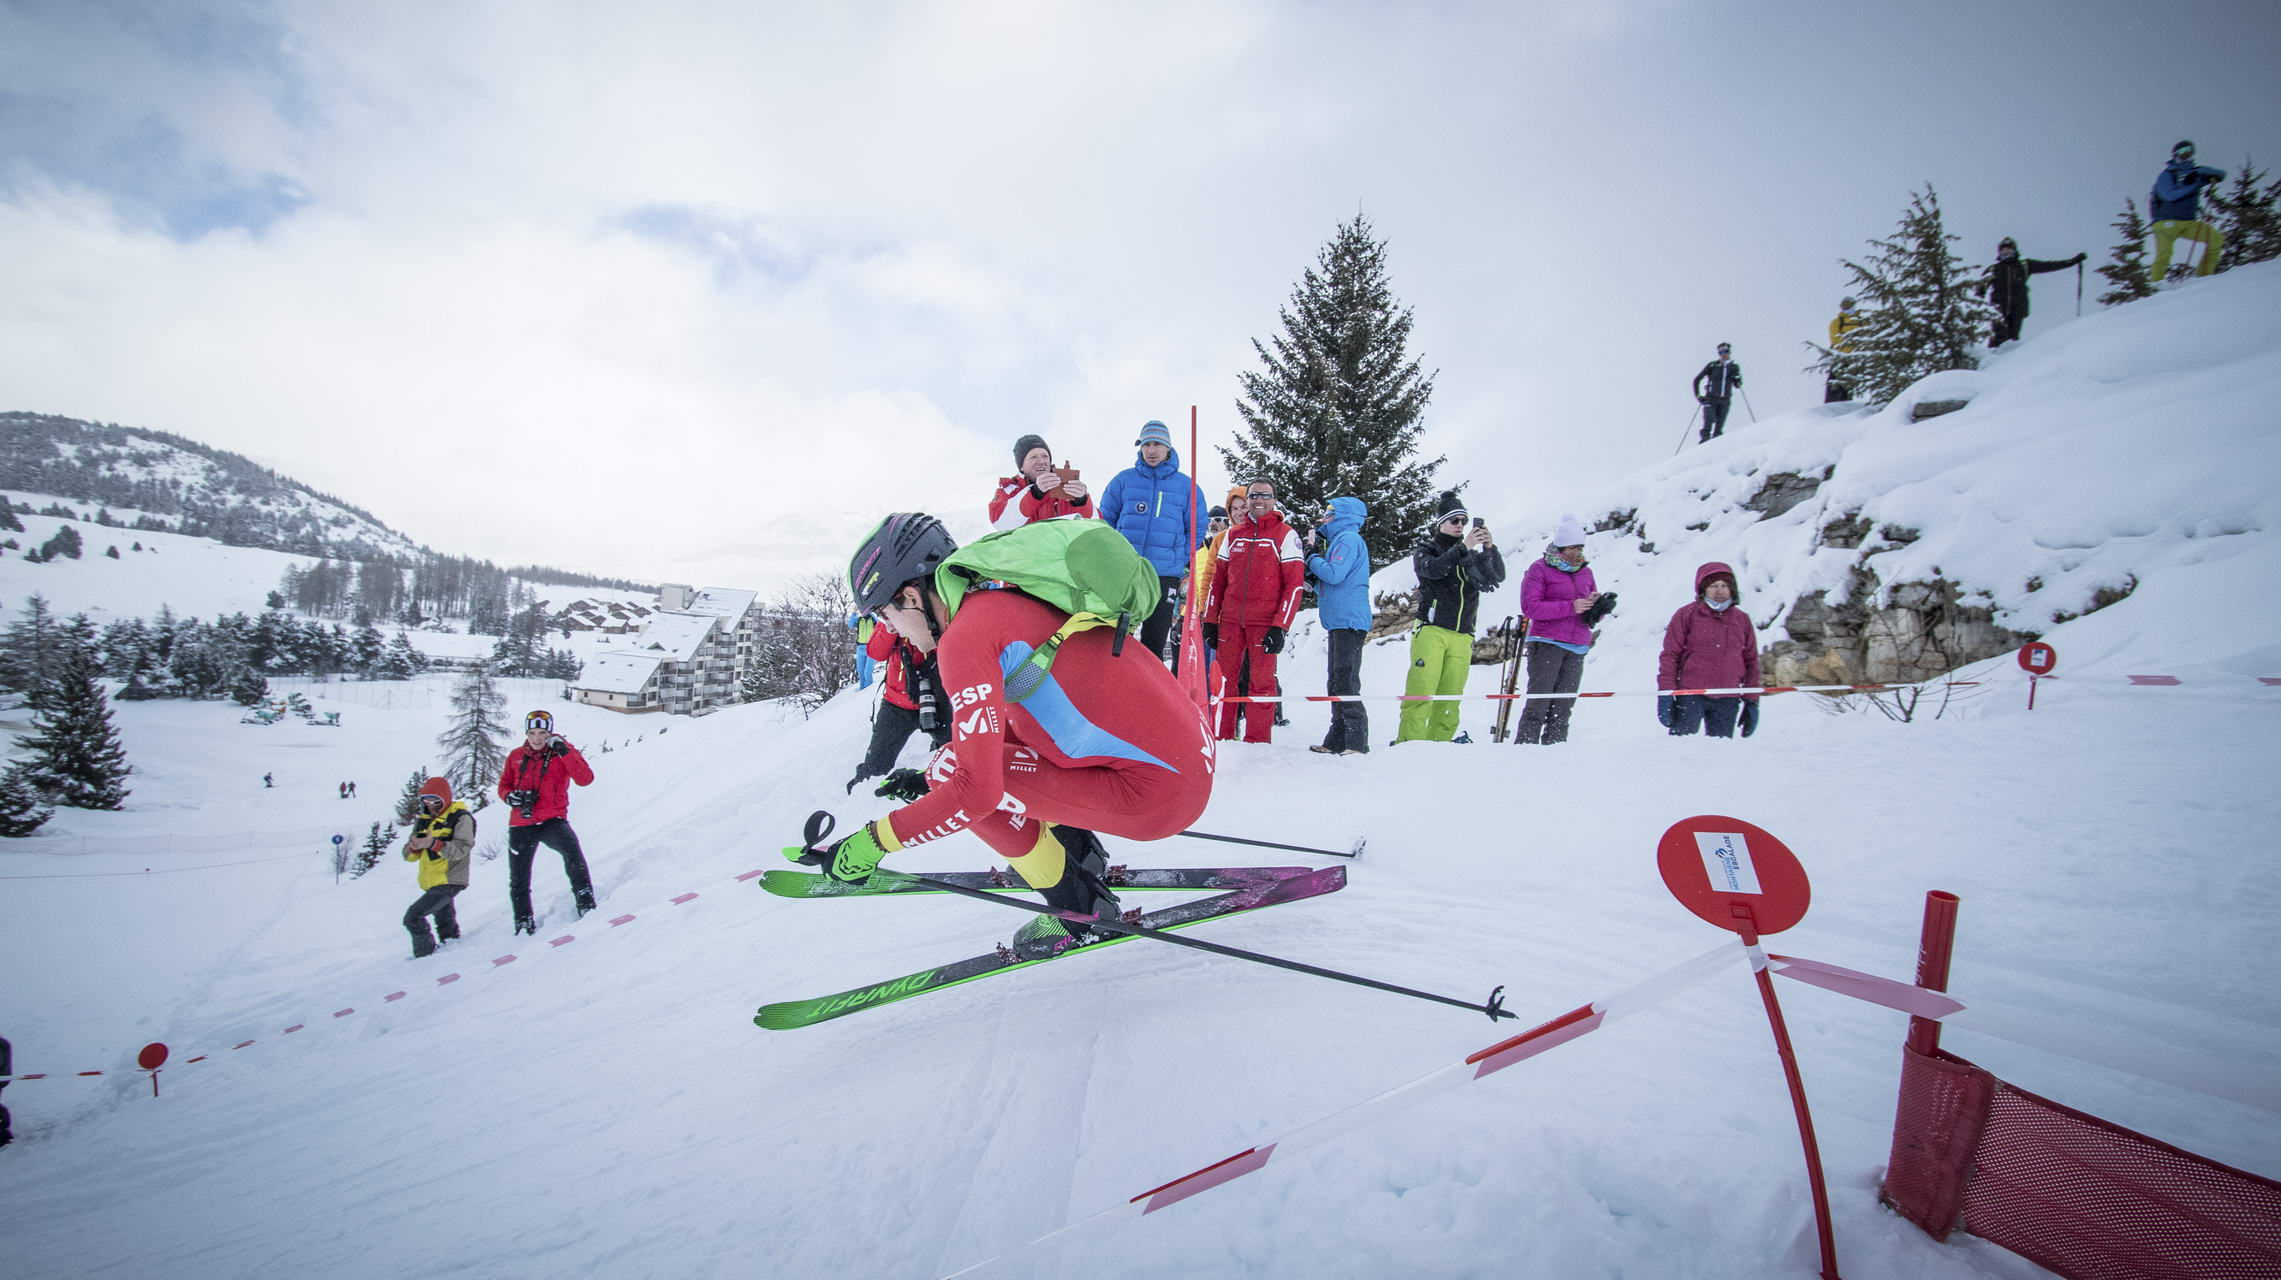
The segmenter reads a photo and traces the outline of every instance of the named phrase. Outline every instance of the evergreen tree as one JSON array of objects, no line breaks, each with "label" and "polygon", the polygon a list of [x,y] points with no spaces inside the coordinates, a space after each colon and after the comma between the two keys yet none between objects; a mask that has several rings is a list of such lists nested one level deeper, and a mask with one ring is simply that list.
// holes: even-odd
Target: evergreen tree
[{"label": "evergreen tree", "polygon": [[83,548],[81,537],[74,525],[66,523],[59,526],[55,534],[38,548],[41,561],[51,561],[59,555],[74,559],[80,558]]},{"label": "evergreen tree", "polygon": [[1231,448],[1221,448],[1222,461],[1235,481],[1272,481],[1284,509],[1313,517],[1336,495],[1362,496],[1370,506],[1363,532],[1374,568],[1401,557],[1434,511],[1437,486],[1433,475],[1446,459],[1414,461],[1434,381],[1406,351],[1413,318],[1396,300],[1387,281],[1386,248],[1360,214],[1335,230],[1278,314],[1282,329],[1269,346],[1252,342],[1263,369],[1238,375],[1242,393],[1236,405],[1246,425]]},{"label": "evergreen tree", "polygon": [[85,809],[118,810],[131,792],[122,784],[131,772],[113,722],[107,699],[97,681],[98,669],[89,653],[74,648],[66,653],[63,664],[34,721],[34,733],[21,742],[31,753],[30,775],[41,791],[58,804]]},{"label": "evergreen tree", "polygon": [[471,797],[474,808],[483,807],[505,764],[506,751],[500,744],[508,728],[498,718],[507,700],[498,690],[487,663],[466,674],[455,686],[451,698],[453,714],[447,730],[436,738],[445,758],[444,775],[451,781],[456,795]]},{"label": "evergreen tree", "polygon": [[2281,257],[2281,214],[2276,211],[2277,198],[2281,198],[2281,179],[2267,183],[2268,171],[2260,170],[2247,158],[2222,195],[2213,188],[2205,197],[2213,207],[2212,223],[2225,237],[2217,271],[2221,271]]},{"label": "evergreen tree", "polygon": [[37,709],[60,670],[66,643],[44,596],[35,592],[25,603],[23,614],[0,638],[0,686],[24,695],[26,705]]},{"label": "evergreen tree", "polygon": [[1994,310],[1977,296],[1981,273],[1967,267],[1951,247],[1960,237],[1946,233],[1936,191],[1928,184],[1922,193],[1914,193],[1893,237],[1868,242],[1872,250],[1866,263],[1842,261],[1854,282],[1851,292],[1861,298],[1861,324],[1847,336],[1852,349],[1845,364],[1857,399],[1882,404],[1890,401],[1914,382],[1939,371],[1978,368],[1978,350],[1993,321]]},{"label": "evergreen tree", "polygon": [[395,811],[396,820],[401,823],[411,824],[418,812],[420,790],[430,776],[424,767],[414,769],[401,791]]},{"label": "evergreen tree", "polygon": [[384,669],[387,647],[385,640],[369,618],[357,628],[350,642],[349,665],[360,674],[369,677],[381,674]]},{"label": "evergreen tree", "polygon": [[428,666],[428,659],[416,647],[412,646],[404,632],[398,631],[387,647],[383,665],[383,674],[390,679],[409,679],[425,671]]},{"label": "evergreen tree", "polygon": [[2150,230],[2132,198],[2126,200],[2125,210],[2111,224],[2121,237],[2111,249],[2111,260],[2097,269],[2097,273],[2114,286],[2096,299],[2102,306],[2112,306],[2152,296],[2155,291],[2146,279],[2146,242]]},{"label": "evergreen tree", "polygon": [[54,814],[53,808],[44,804],[27,764],[20,762],[7,768],[0,776],[0,837],[28,837]]},{"label": "evergreen tree", "polygon": [[26,531],[9,500],[4,495],[0,495],[0,531],[21,532]]},{"label": "evergreen tree", "polygon": [[[238,680],[231,685],[228,693],[231,700],[247,708],[258,706],[267,701],[270,692],[267,680],[258,672],[249,667],[241,672]],[[121,696],[126,696],[123,689]]]},{"label": "evergreen tree", "polygon": [[389,827],[384,834],[381,822],[375,821],[370,826],[367,837],[358,848],[349,873],[352,878],[360,878],[390,852],[394,846],[396,834],[394,827]]}]

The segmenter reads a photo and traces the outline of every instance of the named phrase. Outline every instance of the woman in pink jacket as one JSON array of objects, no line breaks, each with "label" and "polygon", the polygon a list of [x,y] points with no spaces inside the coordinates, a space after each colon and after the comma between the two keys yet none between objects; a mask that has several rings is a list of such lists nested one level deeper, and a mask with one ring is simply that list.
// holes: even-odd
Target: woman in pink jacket
[{"label": "woman in pink jacket", "polygon": [[1699,727],[1710,736],[1732,738],[1739,717],[1744,737],[1752,735],[1757,724],[1759,694],[1678,693],[1674,691],[1755,687],[1762,684],[1753,622],[1735,603],[1735,577],[1726,563],[1708,562],[1695,572],[1696,599],[1676,611],[1668,623],[1660,657],[1658,717],[1673,736],[1692,735]]}]

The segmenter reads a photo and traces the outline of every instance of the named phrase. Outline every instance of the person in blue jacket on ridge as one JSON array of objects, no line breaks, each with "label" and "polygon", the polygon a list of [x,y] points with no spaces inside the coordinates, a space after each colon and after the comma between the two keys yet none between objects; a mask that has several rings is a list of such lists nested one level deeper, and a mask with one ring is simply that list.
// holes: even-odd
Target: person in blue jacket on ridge
[{"label": "person in blue jacket on ridge", "polygon": [[1113,477],[1100,499],[1098,515],[1112,524],[1157,571],[1162,589],[1159,605],[1140,628],[1141,640],[1162,661],[1174,620],[1178,615],[1182,579],[1206,533],[1205,502],[1200,488],[1180,470],[1180,458],[1172,446],[1170,432],[1163,422],[1152,419],[1143,425],[1135,442],[1138,450],[1137,464]]},{"label": "person in blue jacket on ridge", "polygon": [[[1359,497],[1343,496],[1331,499],[1324,523],[1307,537],[1310,552],[1320,540],[1324,549],[1307,557],[1306,569],[1317,585],[1319,619],[1328,636],[1328,695],[1360,695],[1360,663],[1373,618],[1369,588],[1370,563],[1368,549],[1359,531],[1367,517],[1367,506]],[[1331,721],[1325,741],[1310,750],[1328,754],[1357,754],[1369,751],[1366,709],[1360,701],[1331,703]]]},{"label": "person in blue jacket on ridge", "polygon": [[2167,276],[2176,240],[2182,238],[2202,243],[2205,247],[2194,275],[2207,276],[2216,271],[2224,240],[2221,231],[2198,218],[2200,193],[2224,180],[2226,171],[2195,163],[2195,143],[2183,139],[2174,147],[2171,159],[2158,174],[2150,193],[2150,212],[2156,256],[2148,271],[2148,282],[2159,287]]}]

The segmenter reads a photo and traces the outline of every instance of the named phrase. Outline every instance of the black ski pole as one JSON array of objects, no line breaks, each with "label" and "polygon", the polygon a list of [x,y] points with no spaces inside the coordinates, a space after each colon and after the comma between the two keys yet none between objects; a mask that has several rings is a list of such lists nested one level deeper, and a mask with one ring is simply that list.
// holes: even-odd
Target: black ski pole
[{"label": "black ski pole", "polygon": [[1741,394],[1746,406],[1746,412],[1749,413],[1752,424],[1756,423],[1755,413],[1754,409],[1751,405],[1747,394],[1747,390],[1743,389],[1738,382],[1736,389]]},{"label": "black ski pole", "polygon": [[1699,401],[1697,411],[1691,412],[1686,421],[1679,444],[1675,449],[1673,456],[1676,457],[1684,448],[1688,431],[1695,428],[1698,415],[1706,409]]},{"label": "black ski pole", "polygon": [[[1519,1017],[1501,1007],[1502,986],[1496,987],[1486,1003],[1474,1003],[1293,961],[1195,939],[1103,916],[1091,922],[1093,926],[1134,937],[1146,938],[1351,984],[1462,1008],[1486,1014],[1493,1020]],[[921,876],[912,876],[915,881],[930,888],[1060,919],[1078,919],[1045,905]]]},{"label": "black ski pole", "polygon": [[2076,296],[2077,309],[2076,313],[2079,318],[2082,314],[2084,267],[2082,261],[2075,263],[2078,277]]},{"label": "black ski pole", "polygon": [[1360,858],[1368,838],[1358,838],[1351,852],[1345,852],[1208,833],[1195,830],[1186,830],[1176,834],[1197,839],[1270,848],[1288,851],[1349,858]]}]

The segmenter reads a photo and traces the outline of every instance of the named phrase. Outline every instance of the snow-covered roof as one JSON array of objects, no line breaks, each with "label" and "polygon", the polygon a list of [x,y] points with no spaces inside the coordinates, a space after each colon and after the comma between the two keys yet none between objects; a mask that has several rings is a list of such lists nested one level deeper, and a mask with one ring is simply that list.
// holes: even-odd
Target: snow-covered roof
[{"label": "snow-covered roof", "polygon": [[717,588],[704,588],[683,608],[685,612],[714,615],[734,621],[742,618],[757,597],[757,591]]},{"label": "snow-covered roof", "polygon": [[687,613],[678,611],[659,611],[651,616],[633,643],[640,652],[670,661],[690,661],[720,619],[716,615]]},{"label": "snow-covered roof", "polygon": [[603,692],[631,694],[640,692],[656,674],[662,660],[654,655],[609,652],[587,659],[575,688]]}]

